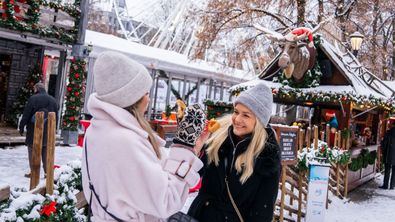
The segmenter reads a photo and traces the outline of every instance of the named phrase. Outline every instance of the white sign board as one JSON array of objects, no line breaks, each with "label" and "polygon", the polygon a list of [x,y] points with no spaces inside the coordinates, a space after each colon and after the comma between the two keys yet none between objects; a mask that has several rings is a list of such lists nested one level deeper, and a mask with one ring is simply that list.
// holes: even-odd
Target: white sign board
[{"label": "white sign board", "polygon": [[324,222],[325,218],[326,205],[328,188],[329,175],[330,165],[320,164],[310,164],[310,169],[308,189],[307,202],[306,222]]}]

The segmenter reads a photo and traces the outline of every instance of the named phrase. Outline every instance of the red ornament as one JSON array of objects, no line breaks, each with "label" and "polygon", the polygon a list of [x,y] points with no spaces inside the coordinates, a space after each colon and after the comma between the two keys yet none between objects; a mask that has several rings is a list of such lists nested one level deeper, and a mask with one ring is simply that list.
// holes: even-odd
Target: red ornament
[{"label": "red ornament", "polygon": [[73,76],[78,79],[80,75],[77,73]]},{"label": "red ornament", "polygon": [[75,117],[73,116],[71,117],[69,117],[70,122],[71,121],[74,121],[75,119]]},{"label": "red ornament", "polygon": [[76,96],[79,96],[79,92],[74,92],[75,97]]},{"label": "red ornament", "polygon": [[71,87],[67,87],[67,91],[71,92],[72,90],[72,88]]},{"label": "red ornament", "polygon": [[57,203],[53,201],[48,204],[43,206],[43,208],[42,208],[40,213],[41,215],[45,215],[49,217],[51,214],[56,213],[56,205]]}]

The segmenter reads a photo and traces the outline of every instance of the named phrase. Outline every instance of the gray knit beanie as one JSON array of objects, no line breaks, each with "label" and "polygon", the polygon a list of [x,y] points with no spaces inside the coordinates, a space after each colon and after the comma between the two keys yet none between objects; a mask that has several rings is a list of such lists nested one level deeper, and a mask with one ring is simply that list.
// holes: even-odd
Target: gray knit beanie
[{"label": "gray knit beanie", "polygon": [[241,92],[240,95],[236,98],[234,103],[235,105],[239,103],[244,105],[248,108],[253,112],[265,128],[269,122],[271,116],[273,103],[273,98],[272,91],[269,87],[262,83],[260,83],[254,87],[245,91]]},{"label": "gray knit beanie", "polygon": [[144,66],[133,60],[123,54],[111,51],[107,51],[100,54],[96,60],[93,68],[94,78],[94,86],[99,99],[101,100],[123,108],[133,105],[139,100],[148,92],[149,92],[153,81],[148,71]]}]

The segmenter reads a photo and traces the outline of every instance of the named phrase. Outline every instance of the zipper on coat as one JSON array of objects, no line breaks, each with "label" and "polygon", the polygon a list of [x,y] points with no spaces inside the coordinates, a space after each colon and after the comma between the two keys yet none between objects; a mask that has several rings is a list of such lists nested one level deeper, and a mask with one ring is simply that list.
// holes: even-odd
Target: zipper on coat
[{"label": "zipper on coat", "polygon": [[230,135],[230,139],[234,149],[233,148],[232,159],[230,168],[229,173],[231,173],[233,168],[235,156],[235,153],[238,145],[242,142],[246,140],[247,138],[244,139],[240,141],[235,145],[237,146],[235,146],[232,138]]}]

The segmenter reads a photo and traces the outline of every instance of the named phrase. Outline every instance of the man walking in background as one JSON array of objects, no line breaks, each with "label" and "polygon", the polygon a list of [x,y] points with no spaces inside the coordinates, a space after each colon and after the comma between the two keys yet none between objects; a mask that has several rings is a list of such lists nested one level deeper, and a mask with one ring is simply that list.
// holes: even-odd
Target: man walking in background
[{"label": "man walking in background", "polygon": [[[386,189],[394,189],[395,183],[395,178],[394,174],[395,170],[395,123],[393,123],[391,129],[387,131],[381,144],[383,155],[383,161],[385,165],[385,169],[383,185],[379,188]],[[390,173],[391,175],[391,180],[390,177]]]},{"label": "man walking in background", "polygon": [[34,90],[35,94],[29,98],[28,102],[24,109],[23,115],[20,123],[19,130],[21,135],[23,135],[25,126],[27,131],[26,136],[25,142],[28,148],[29,164],[30,168],[30,172],[24,175],[29,178],[32,167],[32,154],[34,133],[35,117],[35,112],[44,112],[44,130],[42,148],[42,161],[45,175],[46,173],[46,164],[47,128],[47,120],[49,112],[56,112],[56,121],[58,118],[58,106],[55,99],[46,92],[44,84],[40,83],[36,83],[34,86]]}]

